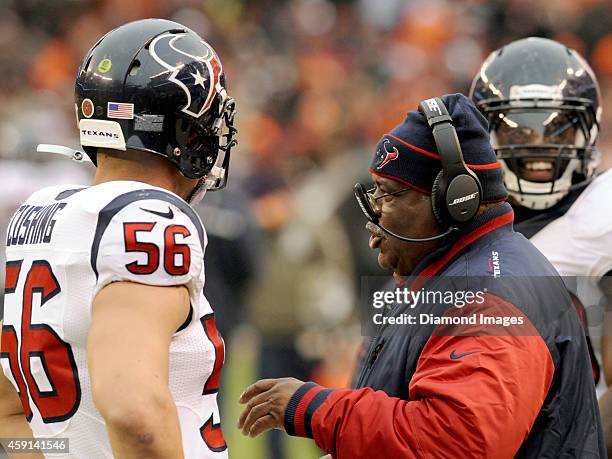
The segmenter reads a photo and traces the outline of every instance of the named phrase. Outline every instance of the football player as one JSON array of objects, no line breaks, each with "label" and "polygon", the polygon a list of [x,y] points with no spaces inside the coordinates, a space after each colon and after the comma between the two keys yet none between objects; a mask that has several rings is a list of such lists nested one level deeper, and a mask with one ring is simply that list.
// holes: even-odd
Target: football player
[{"label": "football player", "polygon": [[235,143],[233,122],[235,103],[227,93],[222,65],[214,49],[191,30],[178,23],[149,18],[121,26],[102,37],[87,54],[76,76],[75,105],[82,148],[98,169],[92,186],[53,186],[34,193],[16,212],[9,223],[7,238],[6,289],[0,353],[4,375],[0,376],[0,437],[69,438],[69,458],[224,458],[228,456],[216,400],[225,346],[217,330],[213,310],[203,294],[206,233],[192,206],[208,190],[222,189],[226,182],[231,148]]},{"label": "football player", "polygon": [[[599,85],[591,67],[577,52],[553,40],[532,37],[515,41],[491,53],[482,66],[472,84],[470,95],[488,119],[491,138],[503,168],[505,181],[515,212],[515,229],[530,239],[564,276],[574,276],[579,279],[571,289],[579,313],[585,321],[585,307],[611,304],[612,290],[610,283],[612,272],[612,214],[609,203],[612,196],[612,170],[595,173],[601,156],[596,147],[601,113]],[[612,320],[608,313],[605,318],[601,343],[601,354],[605,379],[599,377],[599,366],[590,345],[594,376],[600,397],[612,382]],[[604,426],[612,421],[612,409],[604,410],[606,396],[600,400]]]}]

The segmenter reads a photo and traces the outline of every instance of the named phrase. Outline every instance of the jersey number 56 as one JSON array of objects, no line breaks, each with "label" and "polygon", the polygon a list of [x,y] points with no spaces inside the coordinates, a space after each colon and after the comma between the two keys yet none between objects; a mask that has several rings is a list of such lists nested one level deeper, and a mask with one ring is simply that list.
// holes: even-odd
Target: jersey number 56
[{"label": "jersey number 56", "polygon": [[[29,422],[33,418],[28,393],[39,411],[44,423],[62,422],[68,419],[77,411],[81,397],[81,391],[76,363],[70,345],[63,341],[49,325],[32,323],[32,311],[36,293],[40,295],[40,303],[41,307],[61,292],[61,288],[48,262],[43,260],[36,260],[28,267],[22,292],[17,292],[17,287],[22,269],[23,260],[7,261],[6,272],[5,294],[23,294],[23,307],[20,328],[21,346],[19,346],[18,334],[13,325],[2,325],[2,332],[0,357],[8,359],[11,374],[16,384],[26,417]],[[31,366],[32,358],[39,358],[50,387],[39,387]]]}]

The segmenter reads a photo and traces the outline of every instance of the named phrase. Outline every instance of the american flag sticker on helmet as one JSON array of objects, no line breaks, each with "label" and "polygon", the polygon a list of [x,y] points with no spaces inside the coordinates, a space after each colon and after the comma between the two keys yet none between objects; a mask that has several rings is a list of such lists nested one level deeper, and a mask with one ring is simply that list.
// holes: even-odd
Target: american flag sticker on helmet
[{"label": "american flag sticker on helmet", "polygon": [[134,119],[134,104],[127,103],[109,102],[107,104],[107,118],[124,119]]}]

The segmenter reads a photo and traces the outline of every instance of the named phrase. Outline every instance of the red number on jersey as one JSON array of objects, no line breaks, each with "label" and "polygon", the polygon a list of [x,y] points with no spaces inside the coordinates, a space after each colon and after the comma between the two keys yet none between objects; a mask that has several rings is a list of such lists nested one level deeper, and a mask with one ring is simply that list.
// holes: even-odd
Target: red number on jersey
[{"label": "red number on jersey", "polygon": [[[224,361],[225,353],[225,349],[223,341],[217,329],[214,316],[213,314],[209,314],[200,319],[202,325],[207,336],[214,345],[215,353],[215,361],[213,369],[204,386],[203,395],[215,393],[219,391],[221,370]],[[213,414],[201,427],[200,431],[202,438],[210,450],[217,452],[225,450],[227,446],[223,436],[220,423],[216,424],[213,423]]]},{"label": "red number on jersey", "polygon": [[154,227],[156,223],[152,222],[144,223],[124,223],[124,234],[125,248],[126,252],[142,252],[147,254],[147,261],[144,265],[134,261],[125,266],[132,274],[151,274],[156,271],[159,265],[159,257],[160,259],[159,248],[154,243],[138,242],[136,236],[138,232],[150,232]]},{"label": "red number on jersey", "polygon": [[[3,326],[2,335],[2,354],[8,356],[12,374],[16,381],[26,417],[31,418],[32,414],[27,393],[28,391],[41,416],[44,423],[62,422],[68,419],[77,411],[81,396],[81,391],[76,364],[70,345],[63,341],[51,327],[45,324],[32,324],[32,311],[35,294],[40,294],[40,308],[62,291],[48,261],[38,260],[33,262],[24,282],[21,325],[21,352],[18,352],[17,334],[12,326]],[[30,365],[31,357],[38,357],[51,387],[50,391],[41,391],[34,378]],[[14,270],[7,278],[8,293],[15,293],[19,272],[14,273],[16,262],[7,262],[7,272]],[[18,366],[21,366],[25,380],[22,377]]]},{"label": "red number on jersey", "polygon": [[210,394],[218,392],[220,385],[220,381],[221,371],[225,356],[225,349],[223,341],[216,326],[215,318],[213,314],[208,314],[200,319],[205,332],[210,341],[213,343],[215,350],[215,363],[212,371],[204,386],[203,395]]},{"label": "red number on jersey", "polygon": [[[156,244],[148,242],[139,242],[136,238],[138,232],[151,232],[155,226],[156,222],[135,222],[133,223],[124,223],[124,234],[125,248],[126,252],[139,252],[147,254],[147,260],[145,264],[140,264],[136,261],[127,264],[126,267],[132,274],[152,274],[159,268],[160,250]],[[181,244],[176,242],[176,236],[180,234],[184,238],[191,235],[190,231],[183,225],[169,225],[164,232],[164,268],[168,274],[178,276],[187,274],[190,268],[191,256],[190,247],[186,244]],[[176,262],[178,257],[179,263]]]},{"label": "red number on jersey", "polygon": [[12,376],[16,383],[18,388],[18,392],[24,411],[27,421],[32,420],[32,413],[29,402],[26,386],[20,370],[18,359],[18,340],[15,328],[11,325],[3,325],[1,338],[2,350],[0,353],[0,358],[7,358]]},{"label": "red number on jersey", "polygon": [[220,423],[216,424],[213,423],[213,416],[212,413],[210,417],[200,429],[201,436],[208,447],[211,451],[219,452],[227,449],[227,445],[222,432]]},{"label": "red number on jersey", "polygon": [[[27,420],[30,421],[32,417],[26,386],[20,370],[18,356],[18,340],[15,328],[11,325],[3,325],[2,328],[0,358],[7,358],[12,376],[18,387],[18,392]],[[10,261],[6,263],[5,294],[15,293],[23,259],[17,261]]]},{"label": "red number on jersey", "polygon": [[[190,247],[186,244],[176,244],[176,235],[182,235],[183,238],[188,237],[191,233],[185,226],[179,225],[170,225],[165,229],[164,236],[165,243],[164,266],[167,272],[172,275],[184,275],[188,273],[190,268]],[[180,264],[176,264],[177,254],[180,258]]]}]

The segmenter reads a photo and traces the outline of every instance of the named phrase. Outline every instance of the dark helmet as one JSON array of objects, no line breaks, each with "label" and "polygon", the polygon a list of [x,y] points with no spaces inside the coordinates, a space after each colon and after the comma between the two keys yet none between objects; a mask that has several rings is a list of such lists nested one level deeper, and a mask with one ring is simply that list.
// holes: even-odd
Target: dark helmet
[{"label": "dark helmet", "polygon": [[599,154],[595,147],[601,114],[599,86],[595,75],[584,59],[575,51],[553,40],[533,37],[515,41],[491,53],[482,66],[471,86],[470,96],[488,120],[492,143],[502,164],[506,186],[511,196],[521,205],[534,209],[544,209],[553,206],[572,189],[585,185],[592,179],[599,160]]},{"label": "dark helmet", "polygon": [[194,32],[178,23],[159,19],[147,19],[129,23],[112,30],[99,40],[87,54],[78,72],[75,88],[75,97],[81,144],[95,165],[97,148],[140,150],[167,158],[188,178],[200,178],[205,189],[220,189],[226,184],[231,148],[236,142],[234,138],[236,130],[233,126],[235,103],[226,91],[225,77],[221,63],[213,48]]}]

